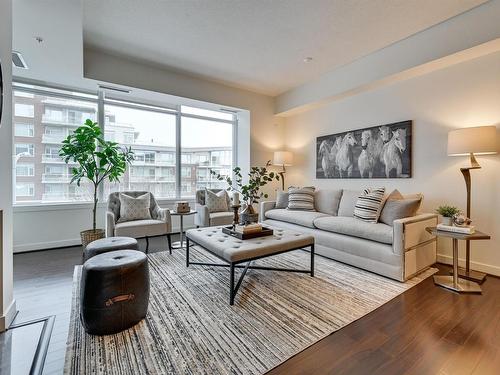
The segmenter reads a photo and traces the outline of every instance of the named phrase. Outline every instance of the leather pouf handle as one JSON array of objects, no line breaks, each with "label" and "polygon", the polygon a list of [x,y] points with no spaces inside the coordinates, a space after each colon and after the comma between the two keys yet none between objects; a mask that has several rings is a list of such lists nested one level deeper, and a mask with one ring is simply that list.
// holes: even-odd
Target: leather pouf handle
[{"label": "leather pouf handle", "polygon": [[128,301],[132,300],[136,297],[135,296],[134,294],[129,294],[125,295],[122,295],[116,296],[107,300],[104,304],[108,307],[113,305],[114,303]]}]

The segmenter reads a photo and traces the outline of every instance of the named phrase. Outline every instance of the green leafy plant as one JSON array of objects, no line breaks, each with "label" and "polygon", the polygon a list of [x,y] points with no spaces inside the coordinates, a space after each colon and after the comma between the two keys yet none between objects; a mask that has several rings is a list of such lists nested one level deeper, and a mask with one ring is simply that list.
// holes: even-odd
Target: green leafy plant
[{"label": "green leafy plant", "polygon": [[210,170],[211,175],[215,176],[220,181],[225,181],[228,185],[227,191],[235,191],[241,194],[244,202],[247,206],[251,207],[253,203],[258,203],[259,199],[264,198],[268,198],[268,194],[260,191],[260,189],[273,180],[279,181],[279,176],[277,173],[268,171],[267,166],[271,164],[268,162],[265,167],[251,167],[250,171],[248,174],[248,181],[245,185],[243,182],[243,178],[240,167],[234,167],[233,172],[235,177],[234,181],[230,176],[224,176],[215,171]]},{"label": "green leafy plant", "polygon": [[457,207],[453,206],[445,205],[440,205],[436,210],[436,212],[444,217],[452,217],[455,215],[460,213],[460,211]]},{"label": "green leafy plant", "polygon": [[126,168],[134,159],[134,154],[130,147],[122,149],[117,143],[104,140],[102,132],[98,124],[89,119],[83,125],[79,127],[62,142],[62,146],[59,154],[67,164],[72,161],[77,163],[77,166],[72,168],[72,178],[70,184],[75,182],[79,187],[82,179],[88,179],[93,185],[94,194],[93,199],[93,230],[96,231],[96,212],[98,200],[98,191],[99,185],[107,179],[111,182],[119,182],[119,178],[125,173]]}]

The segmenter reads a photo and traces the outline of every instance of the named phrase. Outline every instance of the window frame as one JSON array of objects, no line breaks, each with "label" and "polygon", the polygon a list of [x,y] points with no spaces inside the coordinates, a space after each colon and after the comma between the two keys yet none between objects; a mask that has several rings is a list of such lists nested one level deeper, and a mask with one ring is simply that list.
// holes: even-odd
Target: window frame
[{"label": "window frame", "polygon": [[[22,92],[17,96],[25,98],[22,94],[41,95],[61,99],[70,99],[95,104],[97,108],[96,120],[100,125],[104,135],[106,130],[106,126],[104,106],[107,104],[135,109],[172,114],[176,116],[175,169],[174,177],[175,183],[175,197],[169,198],[159,198],[160,201],[171,202],[186,198],[182,191],[182,170],[181,123],[182,117],[186,117],[222,123],[232,124],[232,157],[231,170],[237,165],[238,145],[238,116],[236,111],[222,110],[200,107],[199,109],[232,114],[232,121],[220,118],[181,112],[181,106],[186,105],[190,107],[197,108],[191,104],[170,105],[166,103],[160,106],[156,103],[140,100],[105,95],[105,90],[101,89],[94,91],[64,87],[48,84],[41,84],[27,80],[14,80],[12,94]],[[74,205],[88,205],[92,201],[32,202],[17,201],[14,199],[13,205],[17,207],[44,207],[48,206],[65,208]],[[108,197],[104,195],[103,185],[97,195],[101,205],[105,205]],[[29,144],[25,142],[16,142],[13,138],[14,152],[16,143],[21,144]],[[29,157],[35,157],[36,151],[33,143],[33,154]],[[33,132],[35,133],[36,124],[33,124]],[[27,118],[34,118],[36,114],[31,117],[21,116]],[[15,110],[12,117],[16,117]],[[29,103],[18,103],[29,105]],[[32,105],[34,110],[36,106]]]}]

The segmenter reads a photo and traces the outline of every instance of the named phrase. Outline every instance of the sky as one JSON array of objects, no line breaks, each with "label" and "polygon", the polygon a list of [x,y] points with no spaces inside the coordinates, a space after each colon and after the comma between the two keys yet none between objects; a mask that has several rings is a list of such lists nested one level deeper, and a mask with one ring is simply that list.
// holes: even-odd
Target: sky
[{"label": "sky", "polygon": [[[123,125],[132,125],[139,134],[136,143],[145,144],[152,144],[175,147],[175,115],[133,109],[116,106],[106,105],[106,114],[114,114],[116,122]],[[182,126],[181,130],[182,134],[182,147],[204,147],[209,146],[213,147],[232,146],[232,124],[183,117],[181,122]]]}]

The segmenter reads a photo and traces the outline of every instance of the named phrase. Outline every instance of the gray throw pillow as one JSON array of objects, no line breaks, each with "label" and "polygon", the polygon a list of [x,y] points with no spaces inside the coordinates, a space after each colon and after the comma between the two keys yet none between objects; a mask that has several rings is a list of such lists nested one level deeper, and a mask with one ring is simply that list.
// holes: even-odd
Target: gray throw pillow
[{"label": "gray throw pillow", "polygon": [[288,192],[288,205],[287,209],[292,210],[315,211],[314,206],[314,195],[315,187],[305,187],[301,188],[293,187],[289,187]]},{"label": "gray throw pillow", "polygon": [[402,219],[402,218],[415,216],[421,204],[422,198],[400,199],[395,199],[387,200],[381,212],[380,216],[379,221],[388,225],[393,226],[394,220]]},{"label": "gray throw pillow", "polygon": [[228,195],[226,191],[222,190],[217,193],[215,193],[207,189],[205,192],[205,203],[210,213],[221,212],[225,212],[229,211],[228,202]]},{"label": "gray throw pillow", "polygon": [[118,223],[137,220],[142,220],[151,219],[150,206],[150,193],[144,194],[135,198],[130,196],[123,193],[119,193],[120,205],[120,217]]},{"label": "gray throw pillow", "polygon": [[284,209],[288,208],[289,194],[288,192],[281,191],[277,191],[276,201],[275,208],[280,209]]},{"label": "gray throw pillow", "polygon": [[355,206],[359,196],[362,194],[362,191],[343,190],[342,194],[338,208],[338,216],[347,217],[353,217],[354,213]]}]

